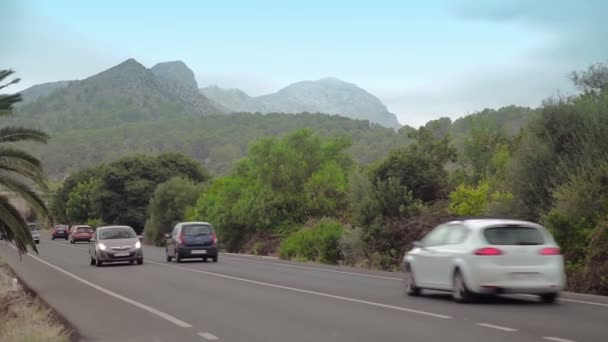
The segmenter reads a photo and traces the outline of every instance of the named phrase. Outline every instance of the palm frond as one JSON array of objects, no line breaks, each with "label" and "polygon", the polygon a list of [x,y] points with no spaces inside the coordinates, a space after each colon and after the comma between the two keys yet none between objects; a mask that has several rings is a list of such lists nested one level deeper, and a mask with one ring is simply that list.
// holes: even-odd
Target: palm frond
[{"label": "palm frond", "polygon": [[23,177],[33,182],[43,190],[47,190],[47,186],[42,171],[38,166],[22,160],[9,157],[0,157],[0,172],[11,172],[15,174]]},{"label": "palm frond", "polygon": [[7,240],[14,242],[19,253],[26,253],[28,245],[32,247],[35,252],[38,253],[38,251],[32,237],[30,229],[27,224],[27,223],[16,208],[12,205],[7,197],[0,195],[0,231],[2,231]]},{"label": "palm frond", "polygon": [[[0,70],[0,82],[1,82],[6,78],[10,76],[15,73],[13,70]],[[17,79],[13,79],[13,80],[4,85],[0,85],[0,90],[6,87],[19,82],[20,80],[18,77]]]},{"label": "palm frond", "polygon": [[0,173],[0,187],[3,187],[21,197],[44,221],[48,221],[48,210],[44,201],[31,187],[19,180],[9,175]]},{"label": "palm frond", "polygon": [[[4,116],[11,115],[14,104],[19,103],[22,99],[21,94],[4,94],[0,96],[0,116]],[[0,83],[15,72],[11,70],[0,70]],[[0,90],[7,87],[20,81],[21,80],[17,78],[10,81],[4,84],[0,84]]]},{"label": "palm frond", "polygon": [[0,128],[0,143],[7,142],[29,141],[33,141],[37,142],[46,143],[50,136],[44,132],[40,130],[21,127],[8,126],[6,127]]},{"label": "palm frond", "polygon": [[30,154],[22,150],[14,148],[8,147],[0,147],[0,158],[11,158],[14,160],[21,160],[30,164],[34,165],[40,169],[42,168],[41,163],[37,158]]}]

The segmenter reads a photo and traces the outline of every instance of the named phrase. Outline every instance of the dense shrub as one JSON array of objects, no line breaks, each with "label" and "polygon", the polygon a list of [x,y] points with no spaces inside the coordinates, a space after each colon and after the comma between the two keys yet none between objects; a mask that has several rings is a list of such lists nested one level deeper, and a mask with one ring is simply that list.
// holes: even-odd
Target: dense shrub
[{"label": "dense shrub", "polygon": [[293,233],[283,240],[280,246],[280,251],[279,256],[284,259],[293,259],[307,261],[314,261],[331,264],[337,264],[340,258],[339,241],[344,229],[341,223],[332,219],[322,219],[311,228],[305,227]]}]

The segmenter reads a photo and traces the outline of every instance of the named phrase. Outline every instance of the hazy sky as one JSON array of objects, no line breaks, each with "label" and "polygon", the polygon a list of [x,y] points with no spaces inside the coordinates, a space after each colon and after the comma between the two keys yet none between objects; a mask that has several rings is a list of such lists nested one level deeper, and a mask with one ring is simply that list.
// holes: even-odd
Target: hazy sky
[{"label": "hazy sky", "polygon": [[608,19],[608,1],[579,0],[429,1],[216,1],[136,1],[0,0],[0,40],[2,44],[0,67],[15,69],[22,81],[15,91],[42,82],[85,78],[132,57],[149,67],[160,61],[183,60],[195,72],[199,86],[217,84],[223,87],[238,87],[253,95],[269,93],[295,81],[333,76],[354,83],[376,95],[396,114],[402,124],[418,125],[441,116],[457,117],[485,108],[512,104],[536,106],[542,99],[559,91],[570,91],[566,76],[568,72],[608,58]]}]

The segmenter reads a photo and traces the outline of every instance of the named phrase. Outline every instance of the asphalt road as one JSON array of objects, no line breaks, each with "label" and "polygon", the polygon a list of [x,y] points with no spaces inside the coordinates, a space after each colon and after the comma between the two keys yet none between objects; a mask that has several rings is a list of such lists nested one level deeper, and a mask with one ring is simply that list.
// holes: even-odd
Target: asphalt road
[{"label": "asphalt road", "polygon": [[403,296],[400,274],[320,265],[286,262],[254,257],[222,254],[219,263],[194,261],[177,264],[165,262],[163,248],[144,247],[145,265],[113,265],[100,268],[90,266],[86,244],[71,245],[66,241],[51,241],[48,235],[43,235],[38,255],[27,255],[20,261],[16,250],[4,243],[0,243],[0,256],[12,266],[27,283],[80,330],[85,341],[205,341],[209,340],[258,342],[339,341],[452,341],[456,342],[483,341],[608,341],[608,298],[565,293],[557,305],[540,304],[536,298],[521,296],[501,297],[467,305],[453,303],[448,294],[430,293],[418,298]]}]

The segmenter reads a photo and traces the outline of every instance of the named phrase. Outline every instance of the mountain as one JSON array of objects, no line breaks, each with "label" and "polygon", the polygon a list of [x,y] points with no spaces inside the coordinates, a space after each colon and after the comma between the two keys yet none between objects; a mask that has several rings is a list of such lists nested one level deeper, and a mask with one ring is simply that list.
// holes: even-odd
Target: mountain
[{"label": "mountain", "polygon": [[22,105],[28,103],[33,102],[39,98],[47,96],[55,90],[67,87],[70,84],[76,81],[59,81],[55,82],[51,82],[35,85],[22,91],[21,93],[23,101],[18,105]]},{"label": "mountain", "polygon": [[201,89],[202,93],[215,102],[235,112],[255,112],[268,113],[272,112],[295,113],[305,112],[335,114],[354,119],[367,120],[387,127],[396,128],[400,127],[395,114],[389,112],[385,105],[376,97],[354,84],[343,81],[336,78],[326,78],[315,81],[304,81],[291,84],[275,93],[256,97],[251,97],[239,89],[224,89],[214,86]]},{"label": "mountain", "polygon": [[44,86],[37,89],[33,87],[23,91],[26,95],[33,92],[37,97],[32,101],[27,101],[18,108],[18,122],[23,125],[25,121],[35,126],[44,128],[51,132],[75,129],[115,126],[123,123],[154,120],[173,117],[193,117],[224,113],[225,111],[213,105],[211,101],[199,92],[196,83],[188,82],[186,66],[179,62],[162,63],[149,70],[132,58],[100,73],[83,80]]}]

